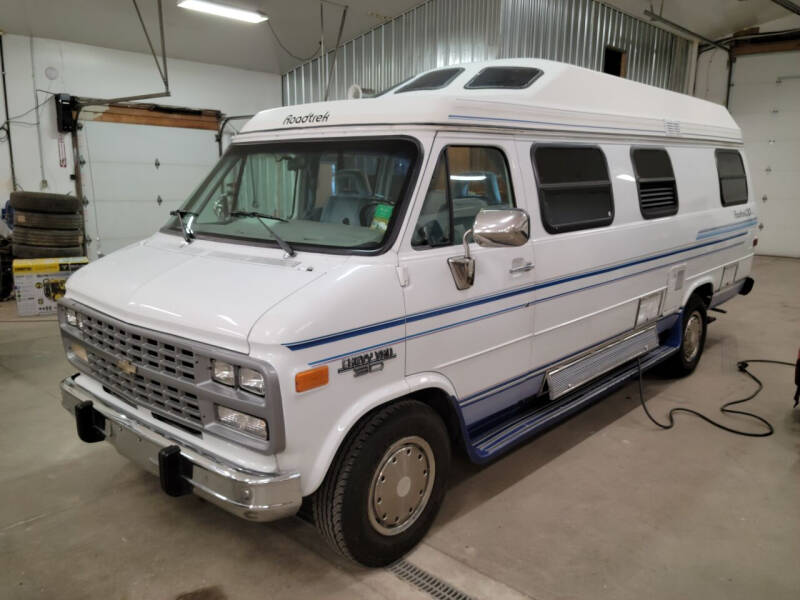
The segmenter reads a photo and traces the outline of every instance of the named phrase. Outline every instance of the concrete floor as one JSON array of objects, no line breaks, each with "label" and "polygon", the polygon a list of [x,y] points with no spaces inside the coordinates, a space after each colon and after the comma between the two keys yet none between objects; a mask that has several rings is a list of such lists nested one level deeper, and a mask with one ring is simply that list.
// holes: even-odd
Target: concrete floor
[{"label": "concrete floor", "polygon": [[[660,432],[644,417],[632,384],[490,466],[479,468],[457,458],[451,488],[432,532],[408,560],[478,598],[612,598],[795,599],[800,597],[800,410],[792,411],[793,373],[789,367],[753,365],[767,387],[752,407],[775,425],[775,436],[764,439],[743,438],[721,432],[694,418],[679,415],[676,430]],[[327,549],[310,525],[296,518],[265,525],[243,522],[191,496],[175,499],[162,495],[156,479],[136,469],[106,444],[79,443],[70,420],[59,404],[57,382],[72,371],[62,356],[55,323],[17,320],[10,302],[0,306],[0,541],[0,595],[4,598],[200,599],[277,598],[427,598],[386,570],[370,571],[340,560]],[[800,260],[759,258],[755,268],[756,287],[751,295],[733,299],[710,329],[704,357],[695,375],[676,382],[647,377],[644,388],[652,410],[660,417],[672,406],[692,406],[713,415],[721,402],[748,393],[755,385],[735,370],[737,359],[763,357],[793,361],[800,343]],[[741,419],[722,418],[736,427],[756,426]]]}]

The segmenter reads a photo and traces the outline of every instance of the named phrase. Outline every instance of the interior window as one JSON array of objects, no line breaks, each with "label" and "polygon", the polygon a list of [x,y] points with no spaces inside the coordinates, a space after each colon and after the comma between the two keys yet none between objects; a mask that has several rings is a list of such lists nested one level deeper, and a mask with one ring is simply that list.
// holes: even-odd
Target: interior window
[{"label": "interior window", "polygon": [[449,146],[440,155],[412,237],[412,247],[436,247],[461,243],[464,233],[472,227],[476,215],[483,208],[505,208],[515,206],[506,159],[501,150],[489,147],[461,146]]},{"label": "interior window", "polygon": [[722,206],[738,205],[746,203],[748,199],[748,194],[747,181],[742,158],[739,152],[735,150],[716,150],[716,158]]},{"label": "interior window", "polygon": [[540,207],[543,225],[549,233],[561,233],[604,226],[611,224],[614,212],[612,191],[605,157],[600,147],[575,145],[535,145],[532,149],[532,160],[537,177]]},{"label": "interior window", "polygon": [[664,148],[635,148],[630,151],[638,188],[640,210],[643,218],[648,219],[670,216],[676,214],[678,210],[678,202],[675,178],[669,155]]}]

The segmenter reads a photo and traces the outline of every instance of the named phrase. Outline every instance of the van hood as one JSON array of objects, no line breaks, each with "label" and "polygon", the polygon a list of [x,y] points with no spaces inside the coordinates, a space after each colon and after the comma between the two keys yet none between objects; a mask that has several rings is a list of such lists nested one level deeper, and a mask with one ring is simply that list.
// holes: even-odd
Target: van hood
[{"label": "van hood", "polygon": [[88,265],[72,275],[67,284],[67,297],[128,323],[243,353],[249,353],[248,335],[255,322],[272,307],[321,276],[330,268],[345,261],[347,257],[315,254],[284,260],[281,252],[275,249],[200,241],[187,245],[174,236],[159,234],[149,240],[124,248]]}]

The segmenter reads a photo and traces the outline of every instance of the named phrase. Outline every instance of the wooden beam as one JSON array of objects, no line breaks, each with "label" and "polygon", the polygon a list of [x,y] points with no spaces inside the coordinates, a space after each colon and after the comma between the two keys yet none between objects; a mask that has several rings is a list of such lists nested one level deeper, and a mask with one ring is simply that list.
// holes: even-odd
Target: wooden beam
[{"label": "wooden beam", "polygon": [[189,109],[148,104],[125,103],[105,106],[85,106],[80,113],[80,119],[84,121],[90,121],[186,128],[218,131],[221,115],[220,111],[212,110],[205,110]]},{"label": "wooden beam", "polygon": [[732,49],[733,56],[747,55],[763,53],[794,51],[800,50],[800,37],[795,37],[795,39],[787,39],[771,41],[738,41],[733,44]]}]

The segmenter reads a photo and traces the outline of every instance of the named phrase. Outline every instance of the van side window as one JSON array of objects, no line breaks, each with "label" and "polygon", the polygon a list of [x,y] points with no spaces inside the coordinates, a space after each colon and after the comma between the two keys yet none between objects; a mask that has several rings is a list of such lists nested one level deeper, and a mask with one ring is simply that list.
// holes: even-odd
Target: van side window
[{"label": "van side window", "polygon": [[716,158],[719,181],[721,200],[723,206],[729,206],[747,203],[748,195],[747,181],[742,158],[739,152],[735,150],[716,150]]},{"label": "van side window", "polygon": [[411,241],[413,247],[424,248],[460,244],[465,232],[472,228],[477,213],[484,208],[506,208],[515,206],[506,159],[501,150],[492,147],[448,146],[442,153],[435,168]]},{"label": "van side window", "polygon": [[631,155],[638,190],[640,210],[643,218],[648,219],[671,216],[678,212],[678,203],[676,183],[674,174],[669,155],[665,149],[653,148],[632,148]]},{"label": "van side window", "polygon": [[601,149],[595,146],[565,145],[534,145],[531,152],[538,185],[540,208],[543,225],[548,232],[554,234],[605,226],[612,223],[614,214],[613,196],[605,157]]}]

